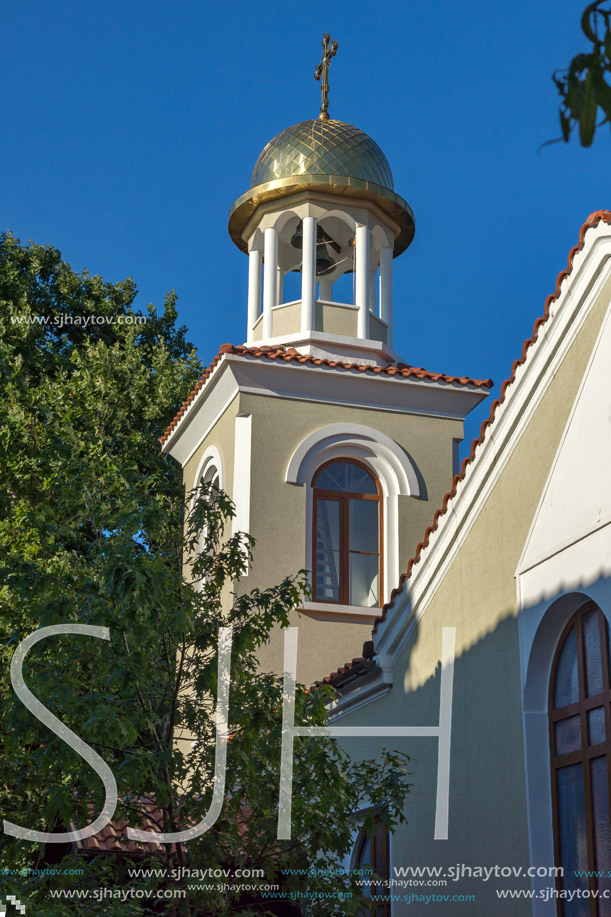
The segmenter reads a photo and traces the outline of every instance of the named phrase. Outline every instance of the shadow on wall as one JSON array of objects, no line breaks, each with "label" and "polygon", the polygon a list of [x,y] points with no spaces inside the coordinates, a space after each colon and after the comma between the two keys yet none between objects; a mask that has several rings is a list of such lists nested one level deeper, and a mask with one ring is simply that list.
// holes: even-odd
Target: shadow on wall
[{"label": "shadow on wall", "polygon": [[[409,825],[400,827],[392,839],[392,867],[441,867],[454,873],[441,888],[441,894],[476,895],[474,901],[436,902],[436,907],[458,917],[475,914],[556,915],[555,901],[533,901],[497,898],[497,890],[555,890],[554,877],[490,876],[487,881],[468,872],[474,867],[505,868],[554,867],[548,700],[554,654],[569,619],[584,603],[594,601],[608,618],[611,607],[611,580],[605,577],[564,594],[549,597],[529,609],[505,611],[496,627],[455,658],[450,769],[449,836],[445,841],[434,841],[437,783],[438,739],[434,737],[344,738],[341,743],[353,757],[370,758],[382,747],[401,750],[412,757],[413,788],[406,813]],[[340,725],[372,725],[435,726],[439,723],[441,665],[415,688],[410,688],[410,677],[420,678],[422,630],[428,622],[425,615],[394,668],[394,686],[388,695],[336,722]],[[430,914],[430,905],[398,902],[392,916]],[[455,626],[450,608],[433,638],[441,650],[441,626]],[[424,889],[411,887],[394,889],[399,892],[436,891],[429,885]],[[468,868],[456,879],[457,864]]]}]

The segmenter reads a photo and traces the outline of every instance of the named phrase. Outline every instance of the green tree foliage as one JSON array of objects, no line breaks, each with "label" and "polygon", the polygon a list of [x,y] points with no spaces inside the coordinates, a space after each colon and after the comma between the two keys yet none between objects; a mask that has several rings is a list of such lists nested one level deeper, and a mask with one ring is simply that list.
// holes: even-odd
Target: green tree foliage
[{"label": "green tree foliage", "polygon": [[566,70],[555,73],[553,79],[561,98],[559,114],[563,140],[568,142],[573,129],[577,127],[581,146],[588,147],[592,145],[596,128],[611,122],[611,87],[608,81],[611,71],[611,3],[607,0],[596,0],[587,6],[582,16],[581,27],[590,45],[589,51],[575,56]]},{"label": "green tree foliage", "polygon": [[[391,829],[401,820],[409,786],[406,756],[386,752],[376,761],[352,762],[331,739],[300,739],[295,746],[292,841],[276,841],[281,731],[281,686],[277,678],[258,671],[257,649],[309,592],[303,571],[266,590],[237,595],[231,591],[251,555],[252,541],[245,535],[227,536],[234,507],[225,495],[208,484],[184,498],[178,468],[159,450],[158,438],[202,369],[176,322],[175,298],[170,295],[160,316],[151,305],[142,324],[133,308],[135,289],[130,280],[116,285],[71,270],[55,249],[21,245],[10,235],[0,239],[0,583],[0,817],[29,829],[58,831],[89,824],[102,807],[104,794],[100,778],[61,739],[37,721],[15,697],[9,678],[9,663],[16,644],[39,627],[76,622],[110,628],[110,642],[79,636],[52,636],[31,650],[24,667],[25,682],[36,697],[108,762],[117,780],[120,800],[114,823],[146,828],[152,805],[166,833],[197,824],[209,810],[215,758],[218,628],[233,627],[227,778],[223,810],[213,829],[187,844],[142,849],[136,862],[106,854],[88,863],[68,850],[60,868],[84,867],[84,875],[15,876],[5,871],[42,867],[55,852],[0,834],[0,892],[14,893],[37,913],[50,915],[97,914],[253,915],[278,912],[262,897],[260,885],[278,884],[286,897],[309,895],[308,915],[357,914],[361,906],[355,877],[335,872],[353,841],[355,813],[366,805],[371,829],[375,810]],[[204,892],[196,879],[171,880],[165,869],[263,869],[263,876],[244,883],[228,881]],[[297,723],[322,726],[326,719],[328,691],[298,688],[295,702]],[[121,887],[143,893],[181,888],[186,897],[159,901],[92,896]],[[88,899],[51,897],[57,890],[92,893]],[[353,895],[342,902],[322,897],[342,890]],[[152,869],[158,873],[129,875],[132,867]]]}]

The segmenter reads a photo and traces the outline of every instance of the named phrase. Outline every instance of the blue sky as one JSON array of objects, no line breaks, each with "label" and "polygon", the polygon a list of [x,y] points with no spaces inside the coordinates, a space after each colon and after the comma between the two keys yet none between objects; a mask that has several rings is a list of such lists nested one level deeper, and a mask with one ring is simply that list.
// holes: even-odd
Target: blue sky
[{"label": "blue sky", "polygon": [[[593,210],[609,207],[609,129],[600,132],[592,149],[560,143],[538,152],[539,144],[558,135],[557,98],[550,74],[586,46],[578,24],[584,3],[566,0],[387,3],[343,2],[211,4],[189,0],[86,3],[37,1],[5,5],[3,12],[4,91],[0,100],[1,146],[0,226],[25,239],[54,244],[77,271],[85,267],[111,281],[132,275],[140,291],[137,304],[162,303],[165,291],[177,289],[181,316],[204,361],[210,360],[222,342],[245,340],[247,261],[227,235],[227,209],[248,186],[253,165],[263,145],[284,127],[317,115],[321,90],[312,77],[325,29],[341,44],[331,69],[330,114],[364,129],[381,145],[393,170],[396,190],[411,204],[416,216],[416,241],[395,264],[395,348],[407,362],[437,371],[493,378],[498,391],[577,240],[580,226]],[[487,410],[485,405],[467,425],[467,440],[474,436]]]}]

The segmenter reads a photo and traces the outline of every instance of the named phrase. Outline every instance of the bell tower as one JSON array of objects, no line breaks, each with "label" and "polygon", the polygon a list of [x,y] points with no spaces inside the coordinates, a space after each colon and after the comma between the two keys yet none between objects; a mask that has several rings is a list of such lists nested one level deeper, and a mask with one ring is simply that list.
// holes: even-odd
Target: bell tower
[{"label": "bell tower", "polygon": [[[314,75],[322,80],[323,101],[318,119],[301,122],[279,133],[262,151],[255,164],[249,190],[236,201],[230,211],[229,232],[235,244],[249,256],[249,272],[246,344],[290,346],[304,353],[328,357],[357,358],[385,365],[395,359],[392,337],[393,300],[392,283],[393,260],[407,248],[414,237],[414,216],[408,204],[395,192],[391,169],[380,147],[363,131],[328,116],[328,65],[338,46],[325,35],[322,60]],[[300,274],[300,297],[288,301],[284,294],[285,278],[292,273]],[[336,295],[336,283],[346,274],[352,282],[342,284],[343,296]]]},{"label": "bell tower", "polygon": [[[180,462],[187,492],[203,480],[217,480],[235,503],[234,531],[247,531],[256,541],[251,568],[235,587],[236,592],[265,588],[304,568],[310,572],[312,597],[293,613],[293,623],[299,627],[298,680],[309,684],[360,653],[383,606],[390,597],[458,469],[456,459],[464,418],[488,393],[492,381],[450,376],[401,362],[393,345],[393,261],[409,247],[414,235],[414,217],[408,204],[395,192],[391,169],[379,146],[362,130],[328,116],[329,66],[338,46],[325,34],[322,59],[314,75],[321,82],[322,102],[319,117],[287,127],[267,144],[256,161],[249,189],[230,208],[229,233],[234,243],[249,257],[246,334],[235,343],[224,344],[162,439],[162,448]],[[280,630],[260,652],[261,669],[282,673],[283,636]]]}]

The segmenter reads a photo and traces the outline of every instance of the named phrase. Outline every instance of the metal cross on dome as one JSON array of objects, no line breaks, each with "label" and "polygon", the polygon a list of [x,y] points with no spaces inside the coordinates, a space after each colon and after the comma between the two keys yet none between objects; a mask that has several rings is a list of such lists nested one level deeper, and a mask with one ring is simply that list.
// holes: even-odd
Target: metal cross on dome
[{"label": "metal cross on dome", "polygon": [[329,116],[327,111],[329,103],[328,95],[329,91],[328,74],[330,62],[337,52],[338,46],[338,41],[331,41],[328,33],[325,33],[322,41],[323,53],[321,62],[316,68],[314,75],[315,80],[322,80],[321,86],[322,102],[319,116],[319,120],[328,120]]}]

